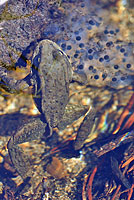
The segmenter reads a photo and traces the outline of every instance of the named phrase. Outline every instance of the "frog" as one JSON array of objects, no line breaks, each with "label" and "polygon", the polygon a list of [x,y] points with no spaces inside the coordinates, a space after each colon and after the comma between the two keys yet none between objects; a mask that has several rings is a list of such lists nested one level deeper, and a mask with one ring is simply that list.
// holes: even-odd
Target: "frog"
[{"label": "frog", "polygon": [[[88,113],[84,121],[89,121],[88,130],[91,130],[93,125],[96,113],[94,109],[89,110],[88,106],[77,105],[73,105],[69,103],[69,85],[72,81],[76,81],[82,84],[85,84],[85,76],[82,75],[72,70],[72,67],[67,56],[59,46],[55,42],[46,39],[39,42],[35,48],[32,59],[32,64],[30,72],[27,76],[20,80],[15,80],[15,78],[8,75],[8,71],[2,67],[0,67],[0,77],[5,83],[9,85],[10,91],[14,93],[15,91],[28,89],[30,86],[32,95],[36,106],[40,113],[40,116],[30,119],[25,122],[19,127],[17,129],[10,139],[7,146],[8,148],[10,158],[15,168],[21,177],[24,179],[28,177],[31,170],[31,163],[29,157],[25,155],[19,144],[32,141],[40,138],[44,135],[46,139],[51,136],[55,127],[57,127],[60,129],[64,129],[67,125],[72,123],[75,120]],[[74,149],[76,150],[80,149],[83,145],[84,141],[87,137],[87,134],[83,134],[84,129],[80,128],[79,134],[74,142]]]}]

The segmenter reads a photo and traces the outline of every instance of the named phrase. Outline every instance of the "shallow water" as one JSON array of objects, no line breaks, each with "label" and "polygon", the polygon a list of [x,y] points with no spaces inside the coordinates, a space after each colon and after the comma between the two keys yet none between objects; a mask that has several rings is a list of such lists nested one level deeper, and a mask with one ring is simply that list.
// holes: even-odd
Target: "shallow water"
[{"label": "shallow water", "polygon": [[[85,80],[86,86],[81,86],[78,84],[70,84],[70,102],[73,104],[81,104],[95,107],[98,111],[98,115],[94,124],[94,129],[87,139],[83,148],[79,151],[74,151],[73,146],[67,145],[63,141],[75,135],[81,122],[76,122],[61,132],[55,131],[50,138],[22,145],[24,151],[30,154],[33,164],[34,178],[31,182],[33,193],[29,190],[27,195],[21,196],[22,199],[49,199],[42,196],[47,194],[50,199],[75,200],[84,199],[91,199],[91,193],[93,199],[112,199],[118,186],[121,184],[121,197],[115,197],[118,199],[128,199],[128,193],[123,192],[130,187],[133,182],[133,170],[127,173],[124,178],[122,174],[123,168],[119,171],[117,166],[134,156],[133,148],[130,147],[133,145],[134,109],[133,90],[134,84],[134,49],[133,28],[134,24],[133,5],[132,1],[107,1],[99,0],[93,1],[89,0],[51,1],[45,1],[41,0],[35,1],[17,1],[9,0],[7,4],[0,5],[0,65],[12,68],[19,68],[26,67],[27,64],[26,59],[32,60],[33,52],[38,41],[45,39],[49,39],[57,43],[68,56],[73,68],[78,74],[85,75]],[[32,98],[26,95],[14,95],[5,94],[1,89],[0,124],[1,135],[0,138],[0,169],[2,173],[0,173],[0,199],[14,199],[14,193],[18,194],[22,190],[18,186],[23,182],[19,175],[15,174],[15,170],[7,158],[8,152],[5,146],[11,134],[15,132],[17,126],[20,126],[22,121],[27,121],[32,116],[38,112],[33,103]],[[93,183],[91,192],[88,186],[89,177],[84,187],[84,178],[89,172],[92,173],[95,166],[99,167]],[[60,152],[51,155],[47,152],[59,145],[60,142],[61,148]],[[50,155],[39,165],[44,154]],[[133,161],[129,163],[129,170],[133,165]],[[67,151],[63,149],[67,147]],[[41,179],[45,176],[46,179]]]}]

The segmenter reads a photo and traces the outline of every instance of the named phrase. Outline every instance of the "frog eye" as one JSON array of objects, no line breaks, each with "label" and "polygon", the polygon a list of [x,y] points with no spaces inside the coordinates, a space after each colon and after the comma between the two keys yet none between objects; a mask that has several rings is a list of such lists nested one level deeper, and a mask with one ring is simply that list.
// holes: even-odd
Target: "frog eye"
[{"label": "frog eye", "polygon": [[54,59],[57,59],[58,53],[57,55],[57,50],[53,50],[55,51],[52,51],[52,55]]},{"label": "frog eye", "polygon": [[58,60],[58,59],[62,58],[60,57],[64,55],[62,51],[60,50],[55,50],[53,51],[52,52],[53,58]]}]

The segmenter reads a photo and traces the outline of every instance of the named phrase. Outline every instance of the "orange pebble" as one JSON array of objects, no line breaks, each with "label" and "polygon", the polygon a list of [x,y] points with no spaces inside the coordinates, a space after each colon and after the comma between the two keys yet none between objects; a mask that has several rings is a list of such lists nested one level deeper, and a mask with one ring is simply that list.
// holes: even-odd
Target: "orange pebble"
[{"label": "orange pebble", "polygon": [[55,178],[59,179],[63,178],[67,176],[67,172],[64,167],[63,163],[56,157],[54,157],[53,156],[52,161],[51,163],[47,165],[46,169],[49,174]]}]

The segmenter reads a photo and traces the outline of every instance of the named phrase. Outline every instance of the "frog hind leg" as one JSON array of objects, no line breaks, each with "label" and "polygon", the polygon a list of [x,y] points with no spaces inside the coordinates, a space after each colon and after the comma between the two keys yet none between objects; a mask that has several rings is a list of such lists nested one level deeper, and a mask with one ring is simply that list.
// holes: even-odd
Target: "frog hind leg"
[{"label": "frog hind leg", "polygon": [[61,120],[57,126],[60,129],[58,130],[63,130],[67,127],[66,126],[71,124],[76,120],[78,120],[81,116],[85,115],[89,108],[88,106],[78,105],[67,104],[67,106],[66,106],[64,114]]},{"label": "frog hind leg", "polygon": [[29,157],[25,155],[22,149],[18,145],[25,142],[30,142],[30,141],[38,139],[44,134],[45,130],[47,124],[41,121],[40,118],[32,118],[21,126],[20,126],[16,132],[10,139],[7,146],[8,148],[9,154],[12,162],[17,171],[23,179],[23,180],[28,176],[30,176],[30,171],[31,165]]},{"label": "frog hind leg", "polygon": [[85,117],[78,130],[76,138],[74,142],[74,149],[77,150],[81,149],[83,146],[85,141],[88,137],[88,135],[90,135],[92,131],[95,121],[96,114],[96,110],[91,108],[91,109]]}]

